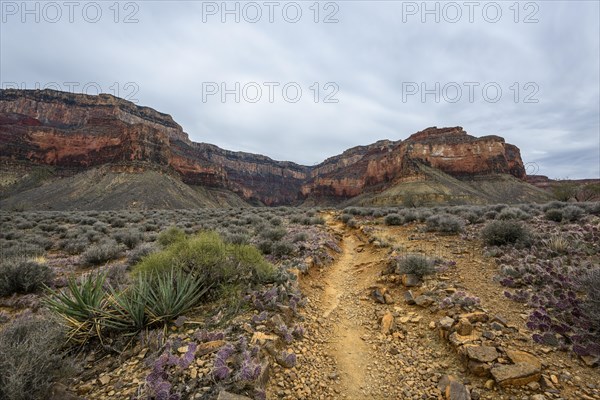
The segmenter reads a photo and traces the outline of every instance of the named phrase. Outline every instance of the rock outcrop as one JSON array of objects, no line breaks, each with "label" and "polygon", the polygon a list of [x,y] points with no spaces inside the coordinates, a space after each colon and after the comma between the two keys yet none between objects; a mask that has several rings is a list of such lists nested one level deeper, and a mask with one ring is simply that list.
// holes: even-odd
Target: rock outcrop
[{"label": "rock outcrop", "polygon": [[271,205],[298,204],[310,197],[318,203],[321,199],[344,200],[369,191],[378,191],[398,182],[413,179],[419,174],[414,163],[421,163],[458,178],[489,174],[509,174],[525,180],[525,172],[518,148],[498,136],[472,137],[460,127],[438,129],[433,127],[414,134],[404,141],[383,140],[370,145],[352,148],[313,167],[278,161],[259,155],[225,150],[210,144],[192,142],[182,128],[169,115],[105,94],[94,96],[53,91],[15,90],[0,90],[0,154],[3,160],[53,166],[61,171],[73,173],[107,164],[115,171],[140,171],[148,165],[179,177],[185,184],[231,190],[251,203]]}]

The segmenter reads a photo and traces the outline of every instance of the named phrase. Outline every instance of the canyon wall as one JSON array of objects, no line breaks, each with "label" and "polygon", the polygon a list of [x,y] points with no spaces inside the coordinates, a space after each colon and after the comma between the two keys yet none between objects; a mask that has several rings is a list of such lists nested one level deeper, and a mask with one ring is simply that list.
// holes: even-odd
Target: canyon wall
[{"label": "canyon wall", "polygon": [[251,203],[271,205],[299,204],[306,198],[348,199],[367,191],[380,190],[404,179],[409,179],[415,172],[415,163],[422,163],[459,178],[490,174],[509,174],[525,180],[525,172],[518,148],[497,136],[472,137],[461,128],[429,128],[414,134],[402,141],[383,140],[367,146],[354,147],[313,167],[278,161],[259,155],[225,150],[210,144],[192,142],[182,128],[169,115],[105,94],[94,96],[42,90],[0,90],[0,155],[2,159],[46,165],[74,172],[109,164],[119,171],[127,170],[127,165],[134,165],[131,171],[143,169],[145,165],[179,177],[185,184],[229,189]]}]

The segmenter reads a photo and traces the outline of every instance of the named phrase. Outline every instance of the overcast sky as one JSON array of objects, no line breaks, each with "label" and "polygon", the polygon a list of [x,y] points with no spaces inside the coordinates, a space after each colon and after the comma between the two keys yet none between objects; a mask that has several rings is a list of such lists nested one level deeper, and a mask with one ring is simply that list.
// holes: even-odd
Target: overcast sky
[{"label": "overcast sky", "polygon": [[92,94],[101,90],[172,115],[194,141],[212,143],[227,149],[258,153],[311,166],[350,147],[386,139],[397,140],[430,126],[461,126],[473,136],[496,134],[519,147],[529,172],[557,178],[600,178],[600,13],[598,1],[466,2],[339,1],[257,2],[132,1],[27,2],[0,1],[0,80],[3,88],[15,86],[32,89],[38,86]]}]

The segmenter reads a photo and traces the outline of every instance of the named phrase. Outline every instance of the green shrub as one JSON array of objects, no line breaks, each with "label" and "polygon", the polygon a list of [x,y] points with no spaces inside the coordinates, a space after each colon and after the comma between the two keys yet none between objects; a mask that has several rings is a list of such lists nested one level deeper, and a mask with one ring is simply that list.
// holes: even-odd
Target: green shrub
[{"label": "green shrub", "polygon": [[84,238],[64,239],[60,242],[59,247],[69,254],[73,255],[80,254],[85,251],[90,244],[89,240],[87,238],[83,237]]},{"label": "green shrub", "polygon": [[340,216],[340,220],[345,223],[346,223],[353,217],[351,216],[353,215],[344,213]]},{"label": "green shrub", "polygon": [[157,239],[158,242],[161,246],[166,247],[174,243],[179,242],[185,240],[186,235],[182,229],[173,226],[165,230],[160,233]]},{"label": "green shrub", "polygon": [[0,266],[0,296],[6,296],[15,293],[31,293],[42,289],[45,284],[49,284],[52,280],[54,275],[51,269],[47,266],[31,260],[23,259],[10,259],[3,262]]},{"label": "green shrub", "polygon": [[516,221],[509,220],[507,221],[494,221],[487,224],[482,231],[482,238],[487,245],[496,245],[519,244],[527,246],[530,245],[532,240],[530,232],[524,228],[522,224]]},{"label": "green shrub", "polygon": [[455,216],[448,214],[438,214],[434,215],[426,219],[426,231],[436,231],[444,233],[453,234],[460,233],[463,229],[463,221],[459,218]]},{"label": "green shrub", "polygon": [[121,254],[122,248],[113,240],[107,240],[100,243],[90,246],[82,255],[82,260],[85,265],[97,265],[102,264],[114,259],[118,258]]},{"label": "green shrub", "polygon": [[270,221],[271,225],[276,226],[281,226],[282,224],[282,219],[278,217],[272,217]]},{"label": "green shrub", "polygon": [[294,243],[301,242],[308,240],[308,234],[304,232],[298,232],[300,233],[296,233],[292,239],[293,244]]},{"label": "green shrub", "polygon": [[149,243],[142,243],[142,244],[133,249],[128,255],[128,261],[129,265],[133,265],[138,263],[145,257],[157,251],[156,245]]},{"label": "green shrub", "polygon": [[173,244],[163,251],[151,254],[142,260],[135,268],[135,272],[165,272],[173,268],[180,269],[194,275],[200,276],[207,285],[211,286],[246,280],[253,282],[264,281],[271,279],[274,273],[274,267],[265,261],[258,249],[248,245],[228,244],[215,232],[202,232],[197,235]]},{"label": "green shrub", "polygon": [[40,317],[29,316],[19,317],[0,331],[0,399],[21,400],[35,400],[48,398],[48,391],[53,382],[67,375],[69,368],[65,355],[61,348],[65,340],[63,330],[56,322]]},{"label": "green shrub", "polygon": [[280,257],[287,256],[293,253],[294,249],[294,246],[290,243],[286,241],[278,241],[273,244],[272,251],[273,256]]},{"label": "green shrub", "polygon": [[272,229],[268,229],[261,232],[261,236],[266,239],[273,240],[271,241],[276,241],[280,240],[285,236],[287,232],[285,228],[276,228]]},{"label": "green shrub", "polygon": [[302,219],[302,224],[305,225],[324,225],[325,223],[325,219],[321,217],[315,216],[311,217],[306,217]]},{"label": "green shrub", "polygon": [[422,278],[424,276],[429,275],[435,272],[434,261],[422,255],[418,254],[411,254],[404,256],[396,258],[396,269],[397,273],[406,274],[412,274]]},{"label": "green shrub", "polygon": [[262,240],[257,244],[257,248],[259,249],[261,253],[267,255],[272,253],[273,246],[273,242],[270,240]]},{"label": "green shrub", "polygon": [[577,206],[571,205],[567,206],[562,209],[562,220],[565,221],[573,222],[579,220],[585,213],[585,211],[581,208]]},{"label": "green shrub", "polygon": [[138,230],[130,229],[125,229],[127,230],[122,230],[114,233],[113,236],[117,243],[123,243],[127,248],[131,249],[141,242],[143,238],[142,234]]},{"label": "green shrub", "polygon": [[497,216],[496,219],[501,220],[508,220],[513,219],[526,220],[531,218],[531,216],[526,212],[518,208],[512,207],[506,207],[508,208],[504,208]]},{"label": "green shrub", "polygon": [[563,212],[561,209],[557,209],[553,208],[555,209],[548,209],[545,213],[545,218],[548,220],[556,222],[561,222],[563,218]]},{"label": "green shrub", "polygon": [[233,244],[247,244],[250,242],[250,238],[247,234],[233,233],[235,234],[230,234],[225,237],[227,242]]},{"label": "green shrub", "polygon": [[384,219],[385,224],[388,225],[394,226],[395,225],[400,225],[404,224],[404,220],[402,216],[398,214],[388,214]]}]

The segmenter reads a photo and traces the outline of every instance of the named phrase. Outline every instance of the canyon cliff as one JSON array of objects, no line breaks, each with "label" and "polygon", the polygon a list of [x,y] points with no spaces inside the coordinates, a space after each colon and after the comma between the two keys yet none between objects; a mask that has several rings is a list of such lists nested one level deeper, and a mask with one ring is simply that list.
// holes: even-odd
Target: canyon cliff
[{"label": "canyon cliff", "polygon": [[458,179],[470,179],[476,176],[507,174],[523,181],[526,177],[519,149],[497,136],[475,137],[467,134],[461,127],[443,128],[432,127],[413,134],[405,140],[383,140],[370,145],[354,147],[315,166],[309,167],[290,162],[276,161],[265,156],[225,150],[210,144],[192,142],[182,128],[169,115],[105,94],[94,96],[53,91],[15,90],[0,90],[0,158],[5,169],[14,164],[52,167],[61,177],[71,175],[102,166],[113,173],[138,173],[149,170],[180,179],[185,185],[231,191],[250,204],[279,205],[298,205],[309,199],[317,204],[323,199],[340,202],[368,192],[378,192],[403,181],[418,179],[424,166],[435,169]]}]

